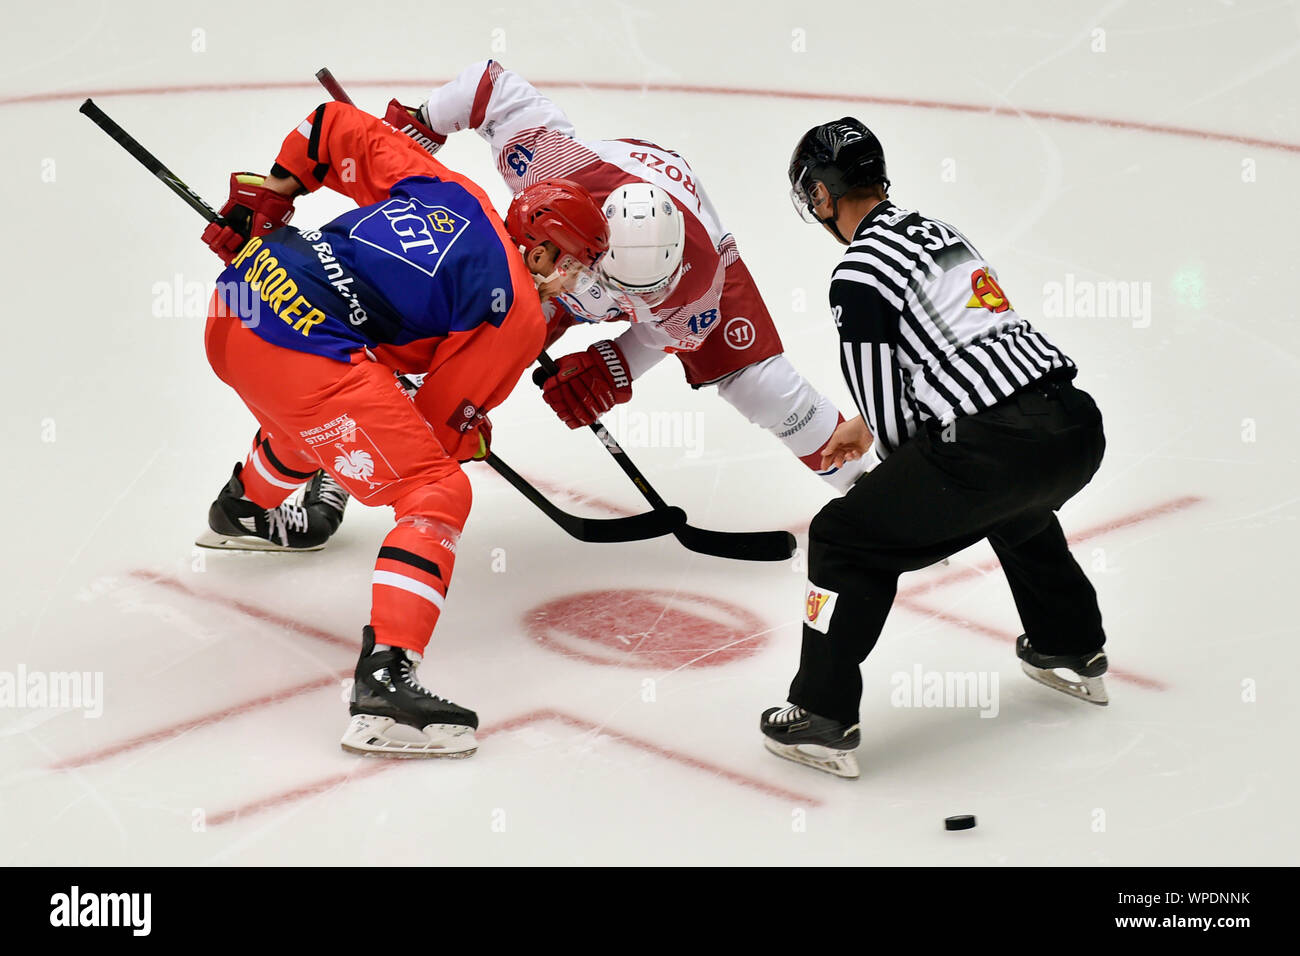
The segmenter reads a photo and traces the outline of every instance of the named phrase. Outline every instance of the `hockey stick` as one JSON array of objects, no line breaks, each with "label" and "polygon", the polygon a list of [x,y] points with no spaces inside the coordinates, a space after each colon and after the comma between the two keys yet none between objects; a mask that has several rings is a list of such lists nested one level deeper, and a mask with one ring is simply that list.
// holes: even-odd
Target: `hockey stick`
[{"label": "hockey stick", "polygon": [[485,462],[572,537],[585,542],[596,543],[624,542],[650,539],[674,532],[685,524],[686,514],[679,508],[658,509],[623,518],[603,519],[583,518],[566,513],[554,505],[534,487],[494,454],[488,454]]},{"label": "hockey stick", "polygon": [[[750,532],[724,532],[698,528],[682,523],[673,533],[688,550],[713,556],[741,560],[766,561],[783,561],[793,556],[796,546],[794,535],[784,531]],[[664,501],[605,427],[598,421],[589,426],[620,467],[656,511],[680,511]],[[351,104],[351,99],[329,69],[322,67],[314,76],[334,99]],[[544,350],[538,360],[547,378],[558,370]]]},{"label": "hockey stick", "polygon": [[[528,482],[511,469],[494,454],[489,454],[486,459],[489,465],[568,533],[579,540],[602,543],[641,540],[665,535],[685,522],[685,515],[679,508],[664,512],[657,510],[623,518],[607,519],[588,519],[568,514],[552,504]],[[173,173],[147,149],[102,111],[90,98],[78,109],[210,223],[220,220],[218,213]]]},{"label": "hockey stick", "polygon": [[[688,524],[684,524],[672,533],[688,550],[713,556],[739,560],[764,561],[783,561],[793,556],[796,546],[795,536],[785,531],[727,532],[698,528]],[[656,491],[601,422],[597,421],[588,426],[647,501],[657,510],[666,509],[673,510]],[[534,375],[534,382],[539,385],[559,371],[548,354],[543,350],[538,360],[540,367]]]},{"label": "hockey stick", "polygon": [[79,110],[104,131],[165,185],[209,222],[215,222],[221,218],[218,213],[173,173],[148,150],[123,129],[88,98],[84,101]]},{"label": "hockey stick", "polygon": [[316,72],[315,77],[331,96],[335,100],[354,106],[355,104],[344,90],[328,68],[322,68]]}]

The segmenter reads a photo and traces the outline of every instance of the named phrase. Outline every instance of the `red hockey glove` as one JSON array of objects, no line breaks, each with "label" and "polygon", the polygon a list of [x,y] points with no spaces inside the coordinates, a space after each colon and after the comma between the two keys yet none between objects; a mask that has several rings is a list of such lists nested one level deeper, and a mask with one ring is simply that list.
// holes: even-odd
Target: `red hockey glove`
[{"label": "red hockey glove", "polygon": [[426,124],[423,108],[413,108],[404,106],[396,99],[392,99],[388,106],[384,121],[409,138],[432,155],[436,153],[446,141],[446,137],[437,133]]},{"label": "red hockey glove", "polygon": [[220,211],[220,219],[208,225],[202,233],[202,239],[227,265],[249,238],[265,235],[287,224],[293,216],[293,198],[264,187],[265,176],[254,173],[231,173],[230,186],[230,197]]},{"label": "red hockey glove", "polygon": [[556,363],[559,372],[543,382],[543,397],[570,429],[592,424],[615,405],[628,401],[632,395],[631,382],[624,357],[614,342],[606,340],[596,343],[583,352],[562,356]]}]

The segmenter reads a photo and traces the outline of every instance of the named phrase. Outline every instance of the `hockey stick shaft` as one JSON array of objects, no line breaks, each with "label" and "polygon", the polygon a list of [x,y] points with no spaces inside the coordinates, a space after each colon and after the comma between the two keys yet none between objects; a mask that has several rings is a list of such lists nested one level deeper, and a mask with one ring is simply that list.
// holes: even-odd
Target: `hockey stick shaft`
[{"label": "hockey stick shaft", "polygon": [[[599,519],[585,518],[567,513],[557,507],[529,482],[493,453],[489,453],[483,461],[572,537],[588,543],[610,543],[652,539],[670,533],[685,524],[686,514],[677,508],[657,509],[650,512],[613,519]],[[399,372],[396,377],[408,394],[413,395],[419,386],[405,374]]]},{"label": "hockey stick shaft", "polygon": [[686,514],[677,508],[659,509],[627,517],[611,519],[593,519],[577,517],[559,509],[526,480],[492,453],[485,458],[485,462],[573,538],[589,543],[608,543],[646,540],[672,533],[685,523]]},{"label": "hockey stick shaft", "polygon": [[[586,519],[567,514],[550,503],[535,488],[496,457],[491,455],[489,463],[515,487],[569,533],[580,540],[601,542],[639,540],[660,536],[685,522],[685,515],[679,511],[676,515],[654,512],[617,519]],[[209,222],[217,221],[221,216],[146,148],[106,114],[88,98],[79,110],[103,130],[172,191]]]},{"label": "hockey stick shaft", "polygon": [[315,73],[315,77],[331,96],[334,100],[355,106],[353,101],[344,90],[328,68],[323,67]]},{"label": "hockey stick shaft", "polygon": [[[684,524],[673,533],[682,545],[692,551],[736,560],[775,561],[785,560],[793,556],[796,545],[793,535],[785,531],[739,532],[726,532],[697,528],[688,524]],[[597,421],[588,426],[611,456],[654,509],[663,509],[670,507],[601,422]],[[547,379],[559,371],[551,358],[544,350],[537,360]]]},{"label": "hockey stick shaft", "polygon": [[209,222],[215,222],[220,218],[217,212],[149,151],[99,108],[89,97],[78,110],[104,131],[156,177]]},{"label": "hockey stick shaft", "polygon": [[[684,517],[673,532],[681,544],[690,550],[715,556],[740,560],[776,561],[789,559],[795,551],[795,539],[787,532],[720,532],[695,528],[686,523]],[[660,496],[605,427],[598,421],[589,426],[617,463],[656,512],[680,512]],[[328,68],[321,68],[314,76],[334,99],[351,104],[352,100]],[[543,351],[538,360],[548,376],[557,372],[553,360]]]}]

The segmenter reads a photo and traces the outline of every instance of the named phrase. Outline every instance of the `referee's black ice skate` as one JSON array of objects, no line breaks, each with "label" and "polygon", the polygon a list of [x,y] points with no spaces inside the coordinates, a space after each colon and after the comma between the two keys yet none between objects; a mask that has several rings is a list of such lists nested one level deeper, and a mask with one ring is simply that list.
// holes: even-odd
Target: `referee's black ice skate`
[{"label": "referee's black ice skate", "polygon": [[[1017,640],[1016,649],[1023,671],[1031,678],[1047,686],[1082,700],[1101,705],[1107,705],[1109,701],[1102,677],[1108,669],[1108,661],[1104,650],[1075,655],[1049,655],[1038,652],[1030,644],[1026,635],[1021,635]],[[1058,669],[1071,672],[1075,675],[1074,679],[1058,673]]]},{"label": "referee's black ice skate", "polygon": [[812,714],[797,705],[791,705],[783,708],[773,707],[763,712],[759,727],[767,739],[764,746],[775,755],[845,778],[857,778],[860,772],[853,751],[860,743],[860,724],[848,725]]},{"label": "referee's black ice skate", "polygon": [[363,630],[363,643],[355,674],[350,706],[351,720],[340,744],[345,751],[362,755],[403,758],[468,757],[476,751],[477,714],[433,694],[420,684],[414,672],[421,656],[406,649],[381,646],[377,651],[374,629],[367,625]]},{"label": "referee's black ice skate", "polygon": [[243,464],[236,464],[231,478],[210,507],[208,521],[210,530],[200,535],[196,542],[200,546],[219,549],[265,551],[312,551],[321,549],[340,525],[349,496],[337,482],[322,469],[304,487],[300,501],[287,501],[274,509],[265,509],[244,497],[244,489],[240,477]]}]

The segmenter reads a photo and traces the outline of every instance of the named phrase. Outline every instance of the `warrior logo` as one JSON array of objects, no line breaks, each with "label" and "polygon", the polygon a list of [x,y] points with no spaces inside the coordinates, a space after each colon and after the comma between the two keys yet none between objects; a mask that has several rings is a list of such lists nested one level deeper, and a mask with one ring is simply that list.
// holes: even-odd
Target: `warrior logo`
[{"label": "warrior logo", "polygon": [[340,445],[336,445],[341,454],[334,459],[334,470],[346,478],[365,481],[373,487],[374,483],[370,481],[374,473],[374,463],[370,454],[362,450],[347,451]]}]

